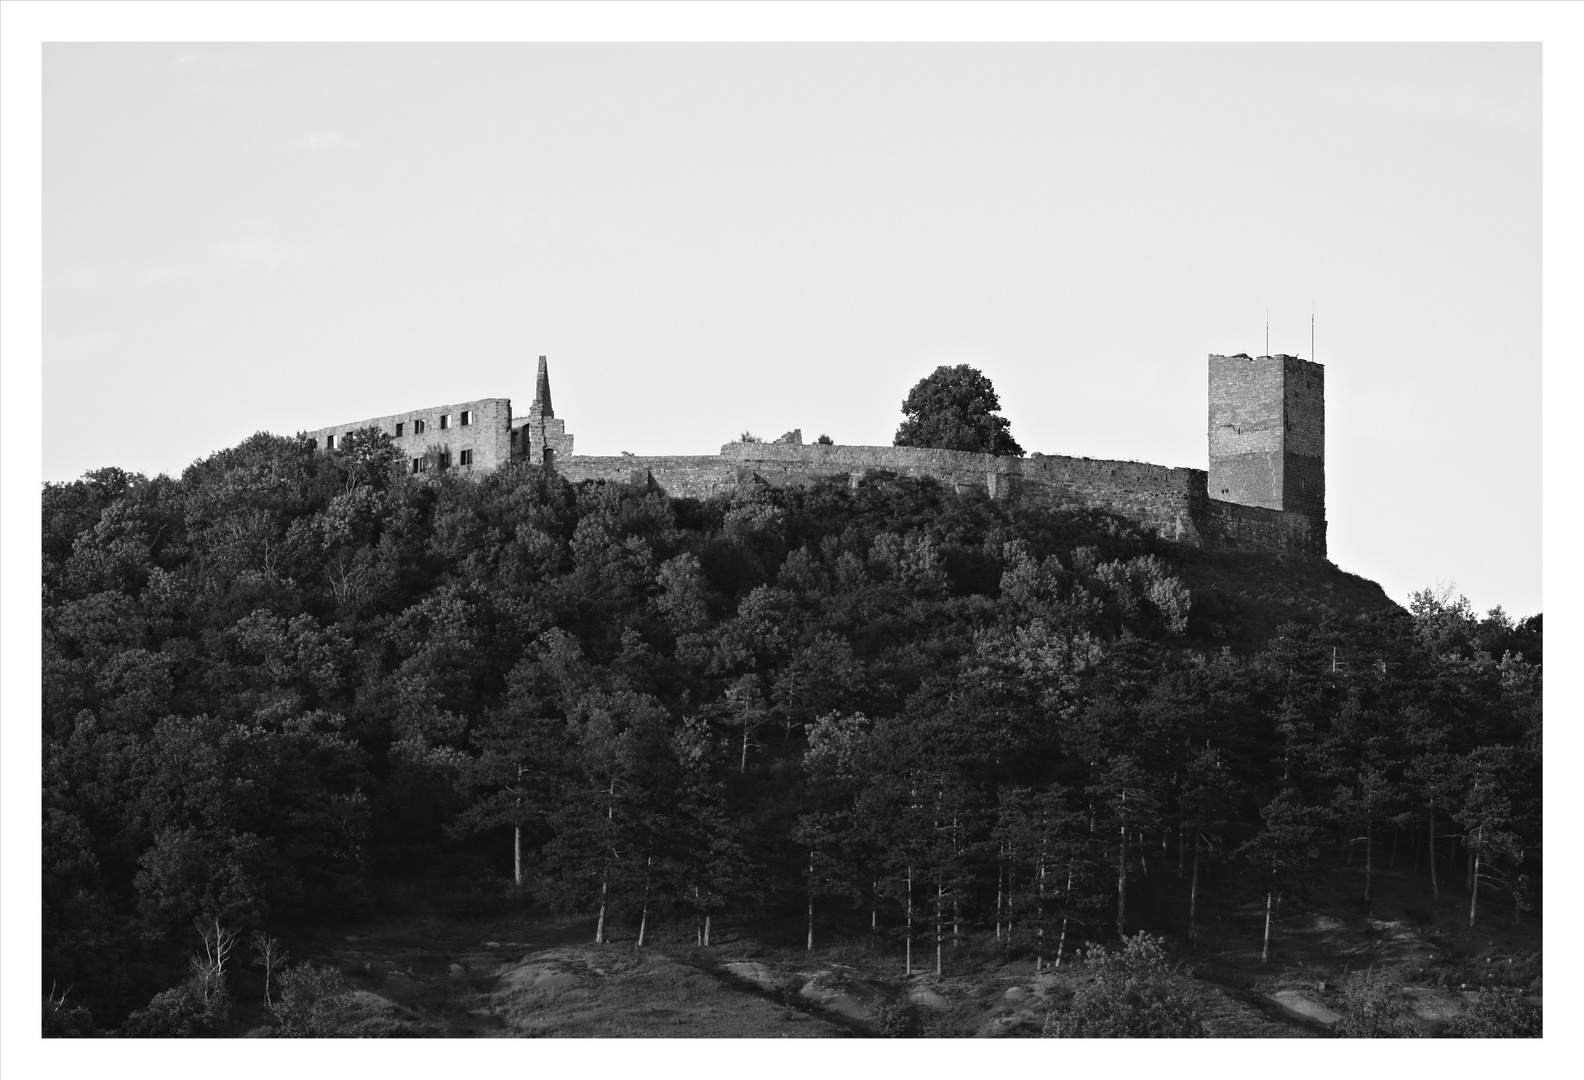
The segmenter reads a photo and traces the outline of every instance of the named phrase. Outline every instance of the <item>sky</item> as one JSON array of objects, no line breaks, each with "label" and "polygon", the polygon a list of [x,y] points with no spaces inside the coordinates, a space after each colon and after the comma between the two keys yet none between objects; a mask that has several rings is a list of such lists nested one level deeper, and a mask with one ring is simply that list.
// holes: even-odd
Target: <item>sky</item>
[{"label": "sky", "polygon": [[1292,45],[207,45],[45,44],[43,67],[43,480],[64,482],[100,466],[170,474],[261,429],[283,434],[438,404],[502,395],[526,411],[538,355],[548,355],[555,406],[582,454],[711,454],[746,430],[771,439],[792,428],[851,444],[890,444],[908,388],[940,364],[970,363],[992,378],[1014,436],[1028,451],[1206,467],[1206,354],[1290,352],[1326,365],[1329,557],[1404,603],[1412,590],[1441,585],[1519,617],[1541,611],[1541,48],[1538,44]]}]

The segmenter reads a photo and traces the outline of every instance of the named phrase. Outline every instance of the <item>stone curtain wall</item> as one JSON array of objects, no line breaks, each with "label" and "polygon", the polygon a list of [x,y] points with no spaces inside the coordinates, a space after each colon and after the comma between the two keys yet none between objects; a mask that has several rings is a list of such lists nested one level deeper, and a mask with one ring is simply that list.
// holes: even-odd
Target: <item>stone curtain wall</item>
[{"label": "stone curtain wall", "polygon": [[1207,499],[1197,515],[1202,546],[1215,549],[1283,554],[1326,556],[1326,523],[1306,514],[1246,506],[1214,499]]},{"label": "stone curtain wall", "polygon": [[700,499],[736,490],[741,478],[735,463],[718,456],[636,456],[623,455],[614,457],[600,456],[576,456],[555,461],[555,471],[572,483],[594,480],[643,486],[653,484],[672,497]]},{"label": "stone curtain wall", "polygon": [[[307,432],[318,448],[324,449],[326,436],[335,435],[338,441],[348,433],[371,426],[392,436],[404,459],[420,458],[432,451],[449,452],[451,467],[460,467],[460,452],[465,449],[473,450],[472,471],[487,471],[507,463],[511,457],[511,403],[507,398],[491,398],[449,405],[443,405]],[[420,435],[412,434],[415,420],[424,420],[426,430]],[[464,411],[472,412],[471,422],[467,427],[460,426],[460,414]],[[442,431],[439,425],[441,414],[450,415],[449,428]],[[403,424],[403,436],[394,438],[396,423]]]}]

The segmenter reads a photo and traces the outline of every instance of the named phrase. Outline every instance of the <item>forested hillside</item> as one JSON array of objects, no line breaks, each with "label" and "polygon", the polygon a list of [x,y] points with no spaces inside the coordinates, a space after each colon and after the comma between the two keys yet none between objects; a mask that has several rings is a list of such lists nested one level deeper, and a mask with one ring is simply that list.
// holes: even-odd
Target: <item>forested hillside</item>
[{"label": "forested hillside", "polygon": [[44,987],[70,991],[70,1030],[150,1030],[149,1000],[188,979],[197,919],[249,940],[374,911],[388,883],[441,879],[449,889],[502,893],[518,878],[525,902],[596,918],[600,937],[682,925],[700,943],[729,924],[800,944],[874,936],[903,965],[934,968],[961,935],[988,935],[1040,964],[1144,927],[1192,942],[1207,897],[1291,907],[1318,878],[1346,873],[1365,903],[1381,860],[1414,861],[1425,893],[1471,893],[1470,921],[1535,919],[1541,875],[1541,618],[1477,617],[1458,597],[1421,593],[1405,611],[1370,584],[1322,561],[1211,553],[1162,541],[1098,511],[1028,512],[912,479],[746,492],[702,503],[623,486],[569,483],[523,464],[480,477],[405,475],[384,436],[369,430],[329,454],[297,439],[258,435],[169,479],[104,470],[44,490]]}]

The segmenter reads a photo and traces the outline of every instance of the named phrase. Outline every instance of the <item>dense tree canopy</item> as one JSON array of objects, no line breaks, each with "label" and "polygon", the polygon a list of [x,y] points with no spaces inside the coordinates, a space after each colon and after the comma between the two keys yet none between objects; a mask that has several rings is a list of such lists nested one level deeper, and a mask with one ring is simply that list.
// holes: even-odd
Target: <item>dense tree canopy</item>
[{"label": "dense tree canopy", "polygon": [[905,417],[894,438],[894,445],[935,448],[1022,457],[1024,451],[1009,433],[1009,420],[996,414],[1001,404],[989,378],[967,364],[941,366],[914,386],[901,406]]},{"label": "dense tree canopy", "polygon": [[[795,489],[749,488],[701,503],[622,484],[571,484],[538,466],[516,465],[480,477],[407,475],[372,431],[324,453],[302,440],[258,435],[169,479],[104,470],[44,489],[44,987],[74,987],[72,1004],[46,1013],[58,1030],[114,1028],[202,1031],[216,1002],[214,968],[190,968],[195,925],[287,940],[301,927],[370,909],[387,883],[437,874],[456,889],[503,890],[518,873],[537,902],[597,919],[604,938],[666,921],[704,940],[725,921],[798,942],[872,932],[912,970],[936,966],[957,936],[994,928],[1002,947],[1042,963],[1141,929],[1184,931],[1206,901],[1298,904],[1317,868],[1352,864],[1364,892],[1368,854],[1396,842],[1422,852],[1426,895],[1457,865],[1474,879],[1479,919],[1519,917],[1536,904],[1543,867],[1540,824],[1541,620],[1475,615],[1458,599],[1424,593],[1407,612],[1325,562],[1203,552],[1164,541],[1099,511],[1031,511],[895,476]],[[311,969],[281,984],[291,1009],[316,977]]]}]

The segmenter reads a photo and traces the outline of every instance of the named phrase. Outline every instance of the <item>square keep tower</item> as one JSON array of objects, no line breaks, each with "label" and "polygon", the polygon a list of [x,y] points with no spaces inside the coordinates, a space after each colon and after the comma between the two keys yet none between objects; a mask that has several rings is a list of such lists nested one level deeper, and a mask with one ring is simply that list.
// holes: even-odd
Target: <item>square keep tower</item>
[{"label": "square keep tower", "polygon": [[1209,355],[1209,453],[1208,492],[1211,499],[1304,514],[1319,522],[1324,522],[1324,369],[1318,364],[1285,354],[1262,357]]}]

